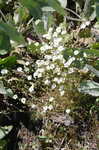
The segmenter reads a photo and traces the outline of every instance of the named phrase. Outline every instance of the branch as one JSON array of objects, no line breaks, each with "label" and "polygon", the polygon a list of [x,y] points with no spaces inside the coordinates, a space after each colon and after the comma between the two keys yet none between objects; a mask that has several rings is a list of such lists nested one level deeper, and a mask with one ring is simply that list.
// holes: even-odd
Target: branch
[{"label": "branch", "polygon": [[0,8],[0,13],[5,22],[7,23],[7,21],[2,11],[1,10]]},{"label": "branch", "polygon": [[72,13],[77,16],[77,17],[81,19],[80,15],[79,15],[75,12],[72,10],[68,8],[66,8],[64,9]]},{"label": "branch", "polygon": [[65,16],[66,19],[74,21],[82,22],[85,21],[80,19],[69,17],[70,16]]}]

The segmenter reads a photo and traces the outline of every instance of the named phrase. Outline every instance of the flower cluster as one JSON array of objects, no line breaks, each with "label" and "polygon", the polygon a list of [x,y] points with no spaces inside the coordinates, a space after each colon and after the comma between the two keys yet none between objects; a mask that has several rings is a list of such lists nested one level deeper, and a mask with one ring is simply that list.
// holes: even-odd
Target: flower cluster
[{"label": "flower cluster", "polygon": [[58,88],[61,96],[63,96],[65,93],[65,91],[66,77],[68,73],[68,70],[73,62],[75,61],[75,55],[77,55],[80,53],[77,51],[75,51],[74,56],[69,56],[67,61],[63,55],[64,50],[66,49],[65,46],[66,29],[64,27],[62,23],[59,27],[58,26],[54,32],[53,29],[54,28],[49,28],[49,29],[48,33],[43,35],[47,42],[43,42],[41,48],[40,46],[40,51],[43,56],[43,58],[36,61],[36,70],[33,75],[35,79],[36,78],[41,78],[44,84],[49,87],[53,90],[53,89]]}]

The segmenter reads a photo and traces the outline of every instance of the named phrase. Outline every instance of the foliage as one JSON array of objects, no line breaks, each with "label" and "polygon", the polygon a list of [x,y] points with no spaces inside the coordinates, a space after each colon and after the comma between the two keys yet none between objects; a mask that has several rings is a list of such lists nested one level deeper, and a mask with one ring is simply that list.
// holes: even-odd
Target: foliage
[{"label": "foliage", "polygon": [[90,95],[98,97],[99,95],[99,83],[93,82],[95,81],[88,80],[86,81],[81,83],[80,88],[79,86],[79,91]]},{"label": "foliage", "polygon": [[[79,108],[76,109],[79,110],[83,107],[80,102],[85,98],[86,104],[88,99],[91,99],[90,106],[85,105],[83,112],[90,113],[92,107],[98,107],[94,100],[98,101],[99,93],[99,47],[99,42],[93,44],[81,46],[75,46],[75,39],[78,43],[82,38],[86,39],[91,37],[93,40],[91,29],[92,24],[98,24],[99,18],[99,6],[98,1],[83,1],[76,1],[71,6],[67,0],[66,10],[61,6],[58,0],[36,0],[38,1],[30,0],[17,0],[13,1],[5,0],[6,1],[0,0],[0,15],[1,13],[0,20],[0,88],[0,95],[4,106],[1,112],[6,111],[4,112],[10,111],[11,112],[8,117],[4,117],[4,120],[11,121],[8,126],[7,124],[2,126],[2,117],[0,117],[0,139],[3,139],[8,136],[11,130],[12,133],[12,126],[19,131],[19,127],[22,125],[36,133],[38,132],[42,125],[40,123],[42,119],[38,121],[38,117],[35,115],[31,117],[32,109],[38,111],[39,110],[43,117],[49,117],[51,112],[52,113],[55,111],[64,111],[68,114],[71,114],[75,116],[75,112],[73,112],[76,108],[78,102]],[[64,125],[64,121],[68,124],[64,116],[60,115],[59,117],[54,118],[55,124],[59,123],[59,127],[55,134],[58,132],[61,136],[62,131],[66,131],[67,134],[67,129]],[[48,144],[52,144],[56,137],[52,137],[52,133],[43,132],[38,137],[41,143],[48,141]],[[42,9],[44,6],[53,7],[54,12],[50,15],[46,15],[45,26],[47,23],[47,30],[45,30],[44,25],[42,18]],[[0,140],[0,148],[7,143]],[[49,129],[53,126],[49,120],[48,122],[49,126],[47,130],[53,130]],[[72,30],[72,27],[70,27],[70,22],[75,26],[76,30]],[[57,16],[62,16],[62,20],[60,19],[57,24]],[[44,93],[47,98],[45,99],[41,98]],[[72,18],[75,14],[78,18]],[[87,98],[86,94],[91,96]],[[66,22],[64,20],[66,19],[63,17],[67,17]],[[73,2],[70,0],[70,4]],[[83,119],[79,117],[81,121]],[[96,17],[97,23],[95,20]],[[87,9],[89,6],[89,10]],[[51,143],[49,141],[52,140]],[[52,118],[48,119],[51,120]]]}]

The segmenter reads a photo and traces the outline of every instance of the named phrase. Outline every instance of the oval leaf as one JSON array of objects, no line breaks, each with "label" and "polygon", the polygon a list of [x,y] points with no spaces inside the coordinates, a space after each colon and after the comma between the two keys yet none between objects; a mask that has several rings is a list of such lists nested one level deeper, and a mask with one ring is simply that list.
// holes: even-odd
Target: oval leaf
[{"label": "oval leaf", "polygon": [[25,44],[25,41],[22,35],[18,32],[17,31],[12,25],[5,23],[2,21],[0,21],[0,31],[5,33],[5,34],[9,36],[9,38],[13,41],[15,41],[19,44]]},{"label": "oval leaf", "polygon": [[91,95],[97,97],[99,96],[99,83],[93,82],[95,81],[88,80],[86,81],[81,83],[79,89],[78,87],[78,91],[83,93]]}]

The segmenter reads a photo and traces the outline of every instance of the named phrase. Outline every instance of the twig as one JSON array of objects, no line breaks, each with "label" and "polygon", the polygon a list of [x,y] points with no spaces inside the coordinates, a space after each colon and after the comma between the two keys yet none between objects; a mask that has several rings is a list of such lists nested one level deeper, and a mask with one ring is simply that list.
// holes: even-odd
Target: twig
[{"label": "twig", "polygon": [[69,17],[69,16],[65,16],[66,19],[76,21],[81,22],[85,21],[80,19]]},{"label": "twig", "polygon": [[42,38],[37,31],[35,27],[34,21],[32,19],[33,28],[41,42],[44,43],[43,39]]},{"label": "twig", "polygon": [[1,10],[0,8],[0,13],[5,22],[7,23],[7,21],[2,11]]},{"label": "twig", "polygon": [[61,142],[58,150],[61,150],[61,148],[64,143],[66,136],[64,136]]},{"label": "twig", "polygon": [[75,12],[72,10],[68,8],[66,8],[64,9],[72,13],[77,16],[77,17],[81,19],[80,15],[79,15]]},{"label": "twig", "polygon": [[27,27],[32,23],[34,18],[32,18],[28,21],[27,26]]}]

